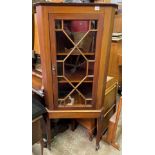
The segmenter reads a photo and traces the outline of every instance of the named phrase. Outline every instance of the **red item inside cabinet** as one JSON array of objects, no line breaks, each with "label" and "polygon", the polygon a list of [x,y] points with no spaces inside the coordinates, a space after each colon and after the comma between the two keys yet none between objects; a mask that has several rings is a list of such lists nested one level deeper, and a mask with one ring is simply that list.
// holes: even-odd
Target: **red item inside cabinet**
[{"label": "red item inside cabinet", "polygon": [[79,20],[81,21],[77,20],[74,20],[76,21],[72,21],[71,24],[71,31],[74,32],[85,32],[89,30],[89,21],[85,21],[87,20],[83,21]]}]

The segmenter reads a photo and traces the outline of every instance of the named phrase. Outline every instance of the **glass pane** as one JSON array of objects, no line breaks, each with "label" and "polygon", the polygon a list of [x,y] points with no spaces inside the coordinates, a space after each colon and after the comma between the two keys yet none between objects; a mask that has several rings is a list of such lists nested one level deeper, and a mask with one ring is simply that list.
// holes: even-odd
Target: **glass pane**
[{"label": "glass pane", "polygon": [[89,21],[87,20],[64,20],[64,30],[73,41],[76,45],[78,42],[79,42],[89,29]]},{"label": "glass pane", "polygon": [[91,29],[95,29],[96,31],[97,27],[97,20],[92,20],[91,23]]},{"label": "glass pane", "polygon": [[86,55],[86,58],[89,60],[95,60],[95,54],[92,53],[92,55]]},{"label": "glass pane", "polygon": [[58,97],[62,99],[64,99],[73,89],[73,88],[70,84],[66,83],[58,83],[58,91],[59,89],[58,93]]},{"label": "glass pane", "polygon": [[90,53],[88,52],[92,53],[95,53],[96,45],[96,32],[89,32],[84,38],[78,45],[78,48],[82,51],[86,53]]},{"label": "glass pane", "polygon": [[58,62],[57,65],[57,75],[59,76],[63,75],[63,63]]},{"label": "glass pane", "polygon": [[85,58],[81,55],[70,55],[66,60],[64,63],[65,68],[64,73],[65,71],[65,76],[71,81],[76,81],[80,82],[80,80],[81,80],[86,76],[86,72],[87,62]]},{"label": "glass pane", "polygon": [[62,29],[62,21],[60,20],[55,20],[55,29]]},{"label": "glass pane", "polygon": [[88,75],[94,75],[94,62],[89,62],[88,73]]},{"label": "glass pane", "polygon": [[58,104],[61,106],[88,106],[86,105],[91,106],[93,101],[92,98],[93,83],[94,73],[95,53],[96,47],[97,25],[97,20],[66,20],[60,19],[62,20],[55,20],[55,24],[56,46],[57,69],[58,87]]},{"label": "glass pane", "polygon": [[67,52],[68,49],[73,48],[73,45],[67,36],[61,31],[57,31],[56,34],[56,51],[59,53]]},{"label": "glass pane", "polygon": [[86,99],[88,98],[92,98],[92,83],[82,83],[77,89],[81,92]]},{"label": "glass pane", "polygon": [[64,60],[66,56],[66,54],[63,55],[62,53],[58,53],[57,56],[57,60]]}]

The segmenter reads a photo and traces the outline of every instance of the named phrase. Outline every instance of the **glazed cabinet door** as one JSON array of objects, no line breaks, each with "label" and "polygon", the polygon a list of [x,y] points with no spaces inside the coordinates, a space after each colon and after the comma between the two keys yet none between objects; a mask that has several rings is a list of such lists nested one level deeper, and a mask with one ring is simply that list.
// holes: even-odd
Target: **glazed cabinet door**
[{"label": "glazed cabinet door", "polygon": [[51,62],[54,96],[53,95],[54,101],[54,107],[57,109],[91,109],[95,108],[96,89],[96,82],[98,74],[97,67],[98,69],[100,53],[100,48],[98,47],[101,43],[100,39],[101,35],[101,26],[98,25],[103,25],[103,19],[102,15],[96,14],[68,14],[62,13],[64,14],[49,14],[50,41],[51,55]]}]

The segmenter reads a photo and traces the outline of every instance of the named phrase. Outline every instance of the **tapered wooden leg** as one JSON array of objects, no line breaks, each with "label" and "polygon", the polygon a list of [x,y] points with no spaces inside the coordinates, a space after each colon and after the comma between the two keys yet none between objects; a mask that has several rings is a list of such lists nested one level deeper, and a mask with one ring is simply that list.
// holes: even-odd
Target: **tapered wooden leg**
[{"label": "tapered wooden leg", "polygon": [[71,130],[74,131],[75,130],[77,126],[77,122],[74,120],[72,120],[71,123]]},{"label": "tapered wooden leg", "polygon": [[46,119],[46,123],[47,137],[47,147],[50,151],[51,149],[51,123],[49,117],[48,119],[48,115]]},{"label": "tapered wooden leg", "polygon": [[45,114],[43,114],[43,119],[41,121],[42,134],[44,147],[47,147],[47,122],[46,124],[47,115]]},{"label": "tapered wooden leg", "polygon": [[100,142],[102,135],[102,117],[101,115],[98,119],[97,117],[97,129],[96,142],[96,152],[100,147],[99,142]]},{"label": "tapered wooden leg", "polygon": [[40,140],[41,148],[41,155],[43,155],[43,151],[44,145],[43,139]]},{"label": "tapered wooden leg", "polygon": [[93,129],[92,131],[88,130],[87,131],[89,138],[89,140],[92,141],[94,136],[93,133],[94,133]]}]

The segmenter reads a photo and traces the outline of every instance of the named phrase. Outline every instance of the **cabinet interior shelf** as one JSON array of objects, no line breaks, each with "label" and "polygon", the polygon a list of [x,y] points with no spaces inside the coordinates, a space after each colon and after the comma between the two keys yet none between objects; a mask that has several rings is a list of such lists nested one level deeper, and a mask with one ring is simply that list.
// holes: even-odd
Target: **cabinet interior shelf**
[{"label": "cabinet interior shelf", "polygon": [[64,107],[75,107],[73,108],[77,107],[81,107],[85,108],[85,107],[89,108],[90,107],[91,109],[92,105],[80,104],[75,104],[73,105],[60,105],[57,107],[61,107],[59,108]]},{"label": "cabinet interior shelf", "polygon": [[[69,74],[68,72],[65,73],[65,77],[67,77],[68,81],[73,82],[80,82],[86,75],[86,73],[84,72],[78,71],[73,74]],[[93,82],[93,79],[94,75],[88,75],[86,79],[85,78],[84,82]],[[64,76],[56,76],[58,77],[58,81],[61,83],[66,83],[67,82],[68,83],[66,79],[65,80]]]},{"label": "cabinet interior shelf", "polygon": [[[97,29],[90,29],[89,32],[97,32],[99,30]],[[64,30],[62,29],[55,29],[56,32],[64,32]]]},{"label": "cabinet interior shelf", "polygon": [[[58,52],[57,54],[58,56],[63,55],[64,55],[64,56],[69,54],[68,52]],[[93,55],[94,57],[95,53],[93,52],[81,52],[85,55]],[[74,52],[74,50],[71,54],[72,55],[82,55],[78,52]]]},{"label": "cabinet interior shelf", "polygon": [[[82,80],[77,79],[80,77],[76,77],[76,80],[75,78],[68,80],[72,83],[78,83]],[[94,80],[90,77],[87,78],[82,82],[87,83],[92,83],[93,81]],[[63,77],[59,77],[59,83],[68,83]]]}]

